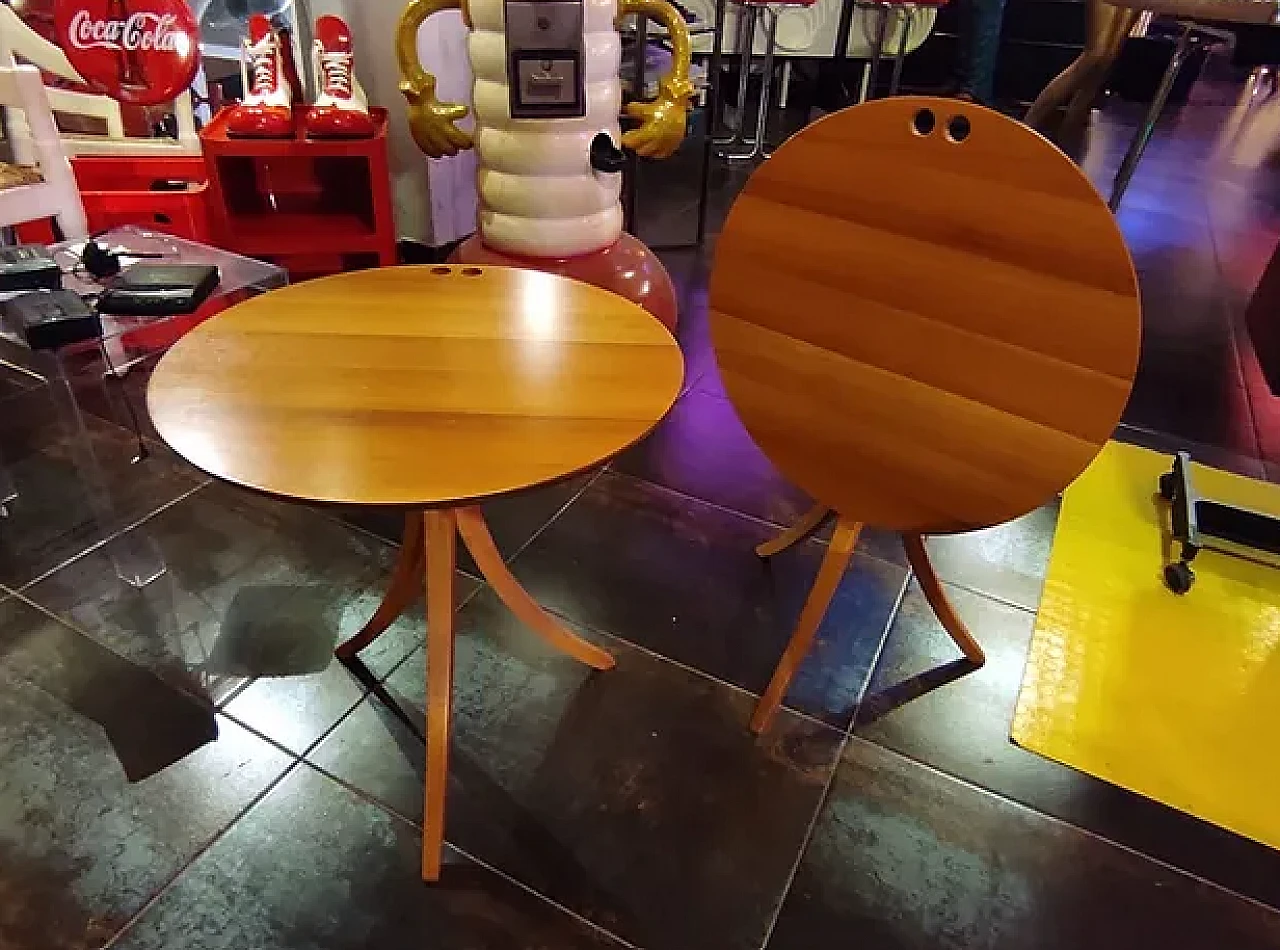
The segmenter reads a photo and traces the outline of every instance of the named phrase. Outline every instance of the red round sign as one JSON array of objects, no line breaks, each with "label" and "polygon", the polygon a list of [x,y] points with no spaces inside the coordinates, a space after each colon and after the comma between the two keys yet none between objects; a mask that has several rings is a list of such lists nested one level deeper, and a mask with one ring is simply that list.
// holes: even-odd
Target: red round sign
[{"label": "red round sign", "polygon": [[54,13],[56,35],[70,62],[91,87],[119,101],[139,105],[167,103],[189,87],[198,69],[198,24],[185,0],[57,0]]}]

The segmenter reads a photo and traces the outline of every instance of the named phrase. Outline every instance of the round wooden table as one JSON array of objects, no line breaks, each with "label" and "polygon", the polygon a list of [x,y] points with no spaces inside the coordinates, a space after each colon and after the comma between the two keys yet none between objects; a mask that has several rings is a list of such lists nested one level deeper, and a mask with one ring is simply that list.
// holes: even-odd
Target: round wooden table
[{"label": "round wooden table", "polygon": [[425,575],[428,608],[425,796],[423,878],[437,880],[441,863],[453,662],[455,529],[496,593],[528,626],[562,650],[598,670],[614,663],[610,654],[576,636],[537,605],[509,572],[494,545],[477,502],[552,481],[592,468],[639,440],[664,416],[678,394],[683,372],[681,353],[670,333],[641,307],[598,288],[545,273],[497,267],[422,266],[365,270],[302,283],[240,303],[187,334],[159,361],[146,397],[157,430],[174,451],[216,478],[271,494],[310,501],[407,507],[405,538],[384,601],[365,627],[336,651],[345,660],[374,640],[421,594]]},{"label": "round wooden table", "polygon": [[752,722],[759,730],[769,721],[805,653],[851,555],[862,523],[901,532],[911,566],[941,622],[970,660],[981,664],[984,654],[953,611],[930,564],[921,536],[987,527],[1018,517],[1047,502],[1084,470],[1113,433],[1129,395],[1138,362],[1141,317],[1136,276],[1123,237],[1106,205],[1079,169],[1041,136],[994,111],[956,100],[898,97],[861,105],[825,117],[788,140],[751,178],[733,206],[718,242],[709,296],[712,339],[725,389],[749,433],[780,471],[821,503],[793,529],[759,551],[767,556],[801,539],[833,509],[841,518],[795,632]]}]

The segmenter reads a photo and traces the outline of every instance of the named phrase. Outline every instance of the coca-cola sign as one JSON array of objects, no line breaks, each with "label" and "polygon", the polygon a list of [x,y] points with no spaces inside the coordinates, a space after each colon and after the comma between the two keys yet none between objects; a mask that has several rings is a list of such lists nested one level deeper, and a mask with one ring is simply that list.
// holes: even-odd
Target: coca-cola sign
[{"label": "coca-cola sign", "polygon": [[198,24],[184,0],[57,0],[55,7],[55,27],[59,42],[71,63],[91,87],[122,102],[143,105],[166,103],[188,88],[198,69]]}]

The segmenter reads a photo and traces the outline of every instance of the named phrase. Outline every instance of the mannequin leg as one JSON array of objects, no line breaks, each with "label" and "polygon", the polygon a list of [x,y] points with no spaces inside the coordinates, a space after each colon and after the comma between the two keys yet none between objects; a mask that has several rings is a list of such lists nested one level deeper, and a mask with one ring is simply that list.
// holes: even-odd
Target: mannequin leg
[{"label": "mannequin leg", "polygon": [[1024,120],[1027,125],[1040,130],[1059,107],[1069,102],[1067,115],[1062,126],[1064,130],[1081,128],[1122,46],[1140,11],[1115,7],[1098,0],[1089,0],[1087,37],[1084,49],[1079,56],[1043,90],[1032,105]]}]

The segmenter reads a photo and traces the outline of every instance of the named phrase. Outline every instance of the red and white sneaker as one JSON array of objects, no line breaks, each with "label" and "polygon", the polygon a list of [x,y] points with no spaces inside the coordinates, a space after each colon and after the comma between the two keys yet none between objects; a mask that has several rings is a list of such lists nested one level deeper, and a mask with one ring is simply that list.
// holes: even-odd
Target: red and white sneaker
[{"label": "red and white sneaker", "polygon": [[247,137],[291,137],[294,133],[292,108],[293,92],[286,74],[280,41],[268,18],[261,14],[254,14],[249,21],[249,34],[242,42],[241,73],[245,92],[243,100],[231,110],[227,124],[228,134]]},{"label": "red and white sneaker", "polygon": [[315,22],[315,40],[313,46],[313,69],[317,87],[317,96],[306,117],[306,134],[316,137],[362,137],[371,135],[376,131],[365,94],[353,72],[354,59],[352,38],[347,24],[338,16],[324,14]]}]

